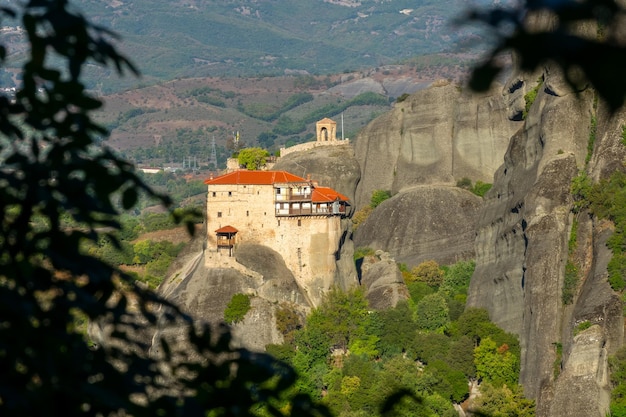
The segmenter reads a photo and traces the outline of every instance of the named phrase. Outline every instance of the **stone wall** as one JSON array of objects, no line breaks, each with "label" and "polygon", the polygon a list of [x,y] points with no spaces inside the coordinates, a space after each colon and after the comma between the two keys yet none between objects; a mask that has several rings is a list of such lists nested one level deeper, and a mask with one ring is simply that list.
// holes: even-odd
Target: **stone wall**
[{"label": "stone wall", "polygon": [[283,157],[291,153],[298,152],[306,151],[317,147],[326,146],[341,146],[350,144],[350,139],[346,139],[342,140],[322,142],[317,141],[313,142],[308,142],[292,146],[288,148],[280,148],[280,156]]}]

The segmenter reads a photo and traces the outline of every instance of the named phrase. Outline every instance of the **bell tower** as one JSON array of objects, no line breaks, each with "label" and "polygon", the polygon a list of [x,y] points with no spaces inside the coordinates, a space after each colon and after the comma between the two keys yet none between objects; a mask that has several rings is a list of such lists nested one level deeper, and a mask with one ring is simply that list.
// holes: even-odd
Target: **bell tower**
[{"label": "bell tower", "polygon": [[337,123],[329,118],[324,118],[316,123],[317,142],[333,142],[337,141],[336,137],[336,133]]}]

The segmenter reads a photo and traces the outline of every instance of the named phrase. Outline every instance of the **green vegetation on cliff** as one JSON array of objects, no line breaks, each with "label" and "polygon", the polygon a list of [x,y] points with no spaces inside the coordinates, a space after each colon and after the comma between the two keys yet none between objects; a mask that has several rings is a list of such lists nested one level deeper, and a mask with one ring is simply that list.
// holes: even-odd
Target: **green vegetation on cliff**
[{"label": "green vegetation on cliff", "polygon": [[237,293],[233,295],[224,312],[224,321],[229,324],[237,323],[242,321],[247,313],[251,309],[250,296],[245,294]]},{"label": "green vegetation on cliff", "polygon": [[421,415],[456,416],[453,405],[469,398],[468,381],[481,381],[486,393],[479,405],[479,412],[490,412],[501,407],[505,401],[507,410],[519,410],[521,416],[533,416],[534,403],[524,398],[518,384],[520,360],[520,348],[516,337],[501,330],[490,321],[486,310],[471,308],[463,312],[464,298],[474,266],[473,262],[461,262],[451,266],[441,267],[431,262],[416,271],[428,270],[428,277],[436,270],[438,279],[411,278],[411,283],[422,285],[429,289],[389,310],[370,311],[361,289],[344,292],[336,288],[330,291],[320,306],[311,312],[302,328],[293,331],[293,335],[284,345],[268,345],[267,351],[292,365],[300,375],[298,390],[319,399],[339,417],[369,415],[378,416],[390,395],[402,391],[408,395],[393,408],[401,415]]}]

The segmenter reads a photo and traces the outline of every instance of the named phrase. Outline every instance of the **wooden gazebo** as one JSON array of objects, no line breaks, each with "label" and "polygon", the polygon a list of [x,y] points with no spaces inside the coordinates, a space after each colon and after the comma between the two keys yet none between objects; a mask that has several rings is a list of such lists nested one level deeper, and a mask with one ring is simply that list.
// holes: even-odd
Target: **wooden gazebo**
[{"label": "wooden gazebo", "polygon": [[229,252],[229,256],[233,256],[232,255],[233,248],[235,244],[235,236],[238,231],[237,229],[229,225],[228,225],[215,230],[216,236],[217,248],[218,252],[221,248],[227,248]]}]

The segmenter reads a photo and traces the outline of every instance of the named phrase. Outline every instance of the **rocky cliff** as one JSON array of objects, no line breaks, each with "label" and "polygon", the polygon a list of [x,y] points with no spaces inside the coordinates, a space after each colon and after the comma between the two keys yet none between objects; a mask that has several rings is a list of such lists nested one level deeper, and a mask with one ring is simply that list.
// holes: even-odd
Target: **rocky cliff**
[{"label": "rocky cliff", "polygon": [[[356,271],[353,259],[353,245],[350,237],[351,223],[349,219],[342,219],[339,236],[329,235],[328,239],[337,237],[337,242],[324,242],[319,252],[325,254],[329,247],[338,248],[332,260],[334,267],[330,269],[318,266],[315,270],[316,282],[298,282],[294,270],[289,268],[280,254],[265,245],[239,243],[236,247],[232,258],[226,252],[220,253],[211,248],[203,247],[204,236],[199,236],[175,262],[170,271],[170,278],[158,288],[162,294],[201,321],[217,323],[223,320],[225,308],[235,293],[251,294],[252,308],[243,321],[232,326],[233,342],[249,349],[262,351],[268,343],[282,343],[282,335],[276,330],[275,317],[277,309],[287,306],[302,316],[312,307],[319,304],[324,291],[334,284],[345,289],[358,284]],[[288,155],[277,163],[273,169],[288,171],[303,177],[310,176],[322,185],[331,187],[353,199],[360,172],[358,164],[352,155],[352,148],[348,146],[330,146]],[[321,265],[327,257],[320,255],[316,260]]]},{"label": "rocky cliff", "polygon": [[363,129],[355,140],[355,156],[361,168],[361,179],[356,190],[355,203],[357,208],[367,205],[374,189],[390,190],[393,194],[416,185],[433,184],[455,185],[457,180],[466,177],[474,181],[491,182],[495,171],[500,165],[510,137],[519,128],[520,122],[512,121],[510,116],[511,106],[499,87],[487,94],[478,96],[463,93],[461,87],[443,80],[412,95],[404,101],[396,104],[394,110],[379,117]]},{"label": "rocky cliff", "polygon": [[[574,222],[573,203],[570,187],[573,178],[583,169],[595,178],[606,176],[626,154],[615,145],[621,130],[615,118],[595,109],[593,91],[572,92],[554,68],[547,67],[541,75],[543,83],[537,81],[537,74],[516,77],[505,90],[513,103],[534,87],[538,96],[531,106],[522,128],[512,136],[502,165],[495,174],[493,187],[486,196],[484,208],[481,213],[476,241],[476,269],[470,285],[468,305],[487,308],[493,321],[508,331],[519,335],[522,351],[520,382],[524,387],[526,395],[537,400],[537,416],[604,416],[608,409],[607,356],[621,346],[623,337],[623,321],[620,301],[608,285],[606,267],[610,254],[605,245],[608,231],[586,213],[577,214],[577,248],[574,254],[567,253]],[[566,264],[570,256],[574,256],[579,265],[579,283],[572,301],[564,304],[563,290]],[[595,146],[588,151],[592,161],[586,164],[593,117],[598,119]],[[574,337],[574,327],[583,320],[598,324]],[[562,346],[562,357],[559,352],[558,346]]]},{"label": "rocky cliff", "polygon": [[483,202],[481,198],[466,190],[453,186],[419,185],[406,189],[380,204],[360,226],[354,234],[354,247],[368,247],[389,252],[399,262],[414,266],[426,260],[433,259],[444,266],[462,260],[475,258],[474,247],[475,233],[481,207]]},{"label": "rocky cliff", "polygon": [[361,131],[355,141],[355,156],[363,172],[354,197],[357,208],[367,205],[374,190],[390,190],[394,196],[376,209],[355,234],[355,247],[369,247],[389,252],[397,261],[413,265],[432,258],[443,265],[465,259],[474,258],[474,243],[478,212],[483,201],[469,192],[455,187],[457,181],[465,177],[473,181],[492,182],[493,175],[502,161],[510,136],[522,125],[518,118],[522,108],[519,102],[512,102],[500,85],[484,95],[465,94],[459,85],[441,81],[424,90],[419,91],[395,106],[394,110],[378,118]]}]

